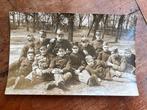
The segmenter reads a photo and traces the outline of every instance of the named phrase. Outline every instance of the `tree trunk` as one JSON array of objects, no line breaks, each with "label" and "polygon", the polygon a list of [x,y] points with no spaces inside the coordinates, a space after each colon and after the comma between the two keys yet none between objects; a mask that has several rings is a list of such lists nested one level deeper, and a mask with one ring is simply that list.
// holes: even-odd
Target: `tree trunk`
[{"label": "tree trunk", "polygon": [[74,22],[74,14],[69,14],[68,21],[68,31],[69,31],[68,35],[68,39],[69,41],[73,41],[73,36]]},{"label": "tree trunk", "polygon": [[93,27],[95,20],[95,15],[93,13],[93,20],[88,33],[87,35],[88,37]]},{"label": "tree trunk", "polygon": [[104,38],[106,25],[107,25],[108,15],[106,15],[106,17],[104,21],[104,28],[103,32],[102,39]]},{"label": "tree trunk", "polygon": [[118,29],[118,33],[116,37],[115,42],[118,42],[118,39],[120,39],[122,31],[122,27],[124,20],[125,16],[124,15],[120,15],[122,16],[119,18],[118,28],[116,29]]},{"label": "tree trunk", "polygon": [[35,13],[33,13],[33,24],[32,29],[34,33],[36,31],[35,26]]},{"label": "tree trunk", "polygon": [[97,38],[94,36],[96,36],[96,32],[99,26],[99,23],[104,16],[103,14],[101,15],[95,15],[95,22],[94,33],[93,40]]},{"label": "tree trunk", "polygon": [[27,31],[29,31],[29,22],[27,13],[25,13],[25,17],[26,27]]}]

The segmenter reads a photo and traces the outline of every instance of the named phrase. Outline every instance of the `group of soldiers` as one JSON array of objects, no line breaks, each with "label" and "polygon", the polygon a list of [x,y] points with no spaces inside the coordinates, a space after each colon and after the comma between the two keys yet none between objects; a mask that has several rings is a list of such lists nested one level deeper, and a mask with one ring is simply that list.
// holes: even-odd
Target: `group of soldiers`
[{"label": "group of soldiers", "polygon": [[81,82],[86,84],[90,86],[100,86],[103,80],[113,80],[114,77],[121,77],[123,73],[124,73],[126,69],[128,64],[135,66],[134,62],[135,60],[135,55],[130,52],[127,58],[123,56],[119,55],[118,49],[116,48],[111,51],[109,50],[108,43],[104,42],[101,37],[99,32],[96,33],[96,39],[90,42],[87,37],[82,37],[80,42],[70,42],[64,38],[64,32],[60,30],[57,30],[57,34],[55,38],[51,38],[51,39],[47,37],[46,32],[42,31],[39,32],[39,39],[36,40],[33,35],[27,35],[27,43],[22,47],[21,54],[18,60],[10,65],[8,78],[7,87],[13,86],[14,89],[31,88],[35,85],[46,81],[46,90],[50,90],[56,87],[60,88],[64,90],[68,90],[68,85],[74,82]]}]

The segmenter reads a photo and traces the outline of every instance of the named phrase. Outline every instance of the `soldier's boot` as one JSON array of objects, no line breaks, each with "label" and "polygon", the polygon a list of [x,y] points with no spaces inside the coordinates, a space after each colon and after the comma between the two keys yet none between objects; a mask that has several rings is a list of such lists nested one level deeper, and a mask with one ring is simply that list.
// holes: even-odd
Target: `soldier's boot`
[{"label": "soldier's boot", "polygon": [[7,87],[9,87],[15,84],[16,77],[12,77],[10,78],[9,78],[7,83]]},{"label": "soldier's boot", "polygon": [[61,90],[68,91],[69,90],[66,86],[64,81],[62,81],[58,83],[58,88],[63,89]]},{"label": "soldier's boot", "polygon": [[100,86],[101,81],[100,78],[95,77],[97,76],[91,76],[88,81],[87,84],[87,85],[92,86]]},{"label": "soldier's boot", "polygon": [[52,89],[56,87],[56,85],[55,81],[50,81],[47,85],[47,90],[48,90]]},{"label": "soldier's boot", "polygon": [[71,80],[72,76],[72,73],[70,72],[68,72],[64,74],[63,77],[64,82],[66,82],[70,80]]},{"label": "soldier's boot", "polygon": [[63,81],[61,81],[58,83],[58,87],[61,89],[66,91],[69,90],[66,85],[67,82],[71,80],[72,76],[72,73],[70,72],[68,72],[64,74],[63,77]]}]

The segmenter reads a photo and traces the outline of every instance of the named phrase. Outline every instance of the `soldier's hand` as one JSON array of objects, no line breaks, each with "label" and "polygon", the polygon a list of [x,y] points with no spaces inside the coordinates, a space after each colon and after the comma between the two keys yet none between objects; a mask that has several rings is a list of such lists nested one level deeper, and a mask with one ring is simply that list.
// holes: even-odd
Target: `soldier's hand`
[{"label": "soldier's hand", "polygon": [[44,74],[49,72],[46,70],[42,70],[43,75]]},{"label": "soldier's hand", "polygon": [[58,69],[56,68],[52,70],[53,75],[54,74],[58,74]]},{"label": "soldier's hand", "polygon": [[111,66],[114,68],[112,69],[118,69],[118,66],[116,65]]},{"label": "soldier's hand", "polygon": [[60,73],[63,73],[63,70],[62,69],[58,69],[59,74]]},{"label": "soldier's hand", "polygon": [[88,52],[85,50],[83,50],[83,53],[86,55],[88,55]]},{"label": "soldier's hand", "polygon": [[36,74],[41,76],[42,75],[42,71],[40,69],[36,69]]},{"label": "soldier's hand", "polygon": [[80,72],[80,70],[78,68],[76,71],[75,69],[75,74],[77,74],[77,76]]},{"label": "soldier's hand", "polygon": [[81,66],[77,69],[81,71],[84,70],[85,67],[83,66]]}]

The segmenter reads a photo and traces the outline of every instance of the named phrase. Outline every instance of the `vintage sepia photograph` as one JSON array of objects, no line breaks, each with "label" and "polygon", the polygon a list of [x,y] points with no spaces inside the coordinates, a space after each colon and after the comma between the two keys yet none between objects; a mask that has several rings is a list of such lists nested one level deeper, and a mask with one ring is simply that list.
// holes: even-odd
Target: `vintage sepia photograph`
[{"label": "vintage sepia photograph", "polygon": [[135,39],[137,19],[137,13],[131,13],[127,15],[111,15],[105,14],[87,13],[83,14],[79,13],[51,13],[37,12],[33,13],[21,12],[13,12],[9,12],[10,34],[9,64],[9,68],[6,88],[5,91],[5,95],[72,95],[105,96],[139,96],[136,80],[136,76],[135,72],[136,70],[135,59],[136,55],[135,48]]}]

